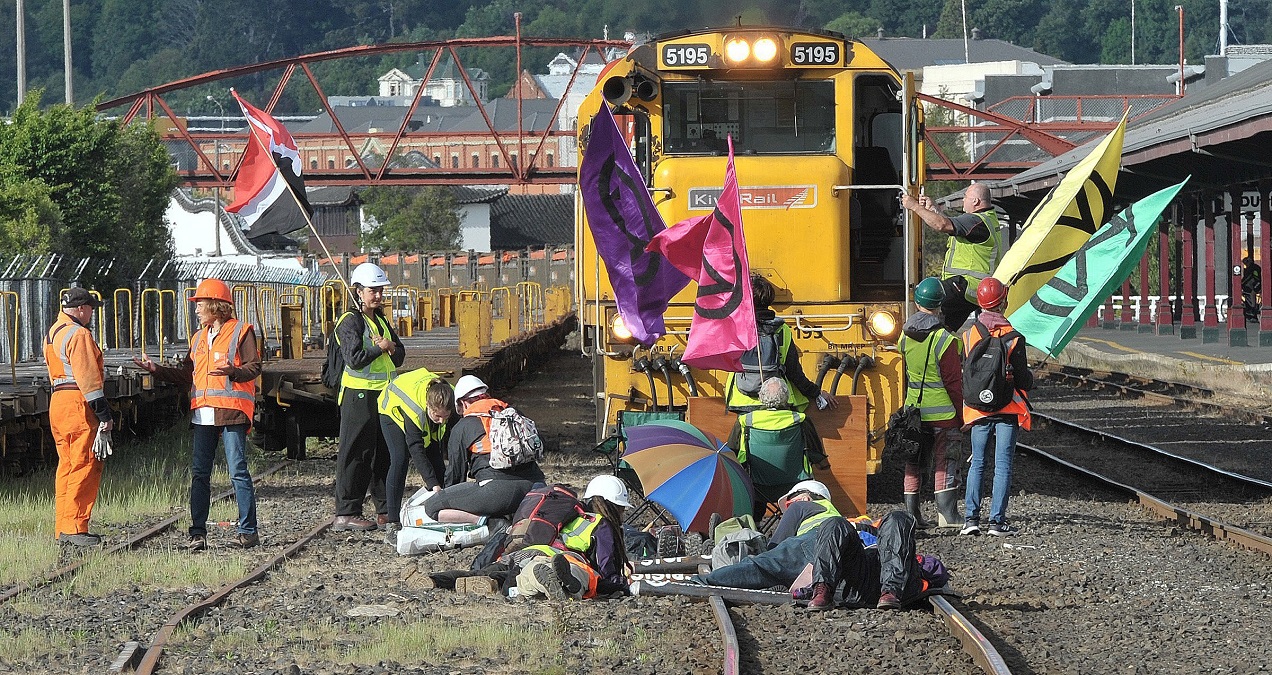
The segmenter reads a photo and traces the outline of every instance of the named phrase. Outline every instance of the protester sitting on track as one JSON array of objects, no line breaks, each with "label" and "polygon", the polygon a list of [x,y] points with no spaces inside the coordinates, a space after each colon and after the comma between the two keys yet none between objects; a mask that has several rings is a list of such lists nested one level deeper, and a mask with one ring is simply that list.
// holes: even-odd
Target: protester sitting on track
[{"label": "protester sitting on track", "polygon": [[453,425],[447,444],[448,464],[445,475],[445,488],[427,500],[425,510],[428,516],[440,522],[474,523],[482,516],[506,516],[515,510],[526,493],[536,485],[545,482],[545,477],[537,462],[529,462],[506,469],[496,469],[491,466],[489,444],[484,442],[489,431],[491,410],[510,407],[504,401],[490,397],[486,383],[474,376],[465,374],[455,385],[456,406],[463,417]]},{"label": "protester sitting on track", "polygon": [[763,518],[767,504],[785,493],[797,482],[811,478],[813,465],[822,470],[830,468],[822,441],[816,429],[805,415],[789,408],[789,389],[784,379],[774,377],[762,382],[758,397],[764,409],[739,414],[726,445],[735,450],[740,460],[750,473],[756,492],[754,515],[757,521]]},{"label": "protester sitting on track", "polygon": [[380,428],[391,458],[385,489],[388,509],[385,531],[386,542],[396,546],[396,533],[400,528],[400,513],[407,475],[408,455],[423,479],[426,489],[440,491],[445,469],[443,453],[449,430],[454,423],[454,390],[445,380],[424,367],[401,375],[392,380],[379,398]]},{"label": "protester sitting on track", "polygon": [[624,483],[615,476],[607,474],[593,477],[583,495],[588,512],[561,528],[560,543],[567,549],[552,556],[536,557],[525,563],[517,577],[517,586],[520,594],[530,596],[541,594],[551,599],[609,597],[625,595],[628,590],[628,576],[630,572],[622,531],[623,513],[630,505],[628,490]]},{"label": "protester sitting on track", "polygon": [[810,480],[798,484],[780,501],[784,514],[772,538],[770,549],[736,563],[693,578],[694,583],[745,589],[791,588],[807,566],[812,565],[810,611],[831,609],[838,584],[845,583],[844,601],[852,605],[874,604],[880,608],[896,608],[922,591],[922,582],[914,552],[914,518],[904,511],[894,511],[883,518],[877,529],[878,549],[865,549],[853,524],[840,515],[829,499],[829,491],[823,483]]},{"label": "protester sitting on track", "polygon": [[240,548],[252,548],[259,544],[254,487],[246,457],[246,435],[253,419],[256,394],[255,381],[262,368],[252,325],[235,319],[232,293],[227,285],[218,279],[207,279],[199,284],[190,300],[195,302],[200,328],[191,338],[189,349],[179,368],[160,366],[145,356],[133,359],[135,363],[158,378],[189,387],[192,414],[193,444],[190,498],[191,523],[187,548],[194,551],[206,549],[206,528],[211,496],[210,479],[218,438],[223,440],[227,466],[235,492],[238,510],[237,534],[230,544]]}]

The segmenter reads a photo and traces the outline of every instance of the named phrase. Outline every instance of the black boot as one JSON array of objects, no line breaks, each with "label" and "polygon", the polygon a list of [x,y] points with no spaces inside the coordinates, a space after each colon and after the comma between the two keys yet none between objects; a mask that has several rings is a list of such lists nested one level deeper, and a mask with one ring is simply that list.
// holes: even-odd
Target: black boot
[{"label": "black boot", "polygon": [[958,508],[958,501],[960,488],[953,488],[935,492],[935,499],[938,510],[938,523],[940,528],[961,528],[965,522],[963,517]]},{"label": "black boot", "polygon": [[903,493],[906,509],[914,518],[918,529],[927,529],[932,525],[923,519],[920,509],[920,495],[915,493]]}]

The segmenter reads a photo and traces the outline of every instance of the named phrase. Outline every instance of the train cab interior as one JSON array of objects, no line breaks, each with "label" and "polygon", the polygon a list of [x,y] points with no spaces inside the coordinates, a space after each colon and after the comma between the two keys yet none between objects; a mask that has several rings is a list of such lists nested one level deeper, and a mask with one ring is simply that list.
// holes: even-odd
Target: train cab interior
[{"label": "train cab interior", "polygon": [[[904,265],[903,210],[900,205],[898,189],[854,189],[851,203],[852,297],[856,300],[896,300],[904,287]],[[854,80],[853,185],[897,186],[901,184],[902,146],[902,110],[896,82],[886,75],[864,74]]]}]

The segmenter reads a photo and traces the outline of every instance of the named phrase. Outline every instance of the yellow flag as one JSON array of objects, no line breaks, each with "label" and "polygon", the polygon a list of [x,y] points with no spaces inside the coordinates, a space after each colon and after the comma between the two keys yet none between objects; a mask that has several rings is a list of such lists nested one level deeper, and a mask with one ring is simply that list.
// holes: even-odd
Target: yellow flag
[{"label": "yellow flag", "polygon": [[1086,157],[1070,170],[1029,216],[1018,239],[1005,254],[993,275],[1009,287],[1009,315],[1028,301],[1104,223],[1112,203],[1122,151],[1126,120],[1125,115],[1116,128]]}]

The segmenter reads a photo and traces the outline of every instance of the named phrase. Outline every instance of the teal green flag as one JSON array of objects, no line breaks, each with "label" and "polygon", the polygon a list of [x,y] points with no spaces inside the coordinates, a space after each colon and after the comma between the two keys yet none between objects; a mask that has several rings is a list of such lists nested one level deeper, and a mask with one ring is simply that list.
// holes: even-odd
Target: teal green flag
[{"label": "teal green flag", "polygon": [[1187,182],[1187,177],[1183,182],[1150,195],[1136,202],[1118,214],[1096,232],[1030,300],[1011,315],[1010,324],[1025,337],[1028,344],[1054,357],[1059,354],[1103,301],[1126,280],[1137,266],[1155,232],[1160,215]]}]

